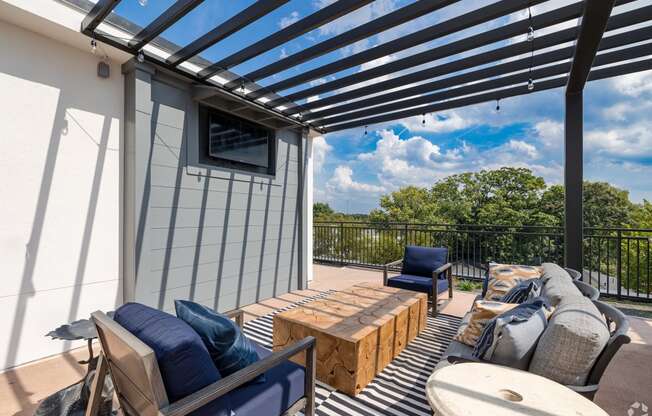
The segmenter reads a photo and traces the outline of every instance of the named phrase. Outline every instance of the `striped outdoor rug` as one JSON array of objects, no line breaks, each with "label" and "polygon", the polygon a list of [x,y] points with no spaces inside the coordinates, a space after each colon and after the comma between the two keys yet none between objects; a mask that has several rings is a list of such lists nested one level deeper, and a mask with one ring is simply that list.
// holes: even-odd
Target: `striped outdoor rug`
[{"label": "striped outdoor rug", "polygon": [[[357,396],[352,398],[318,381],[316,390],[317,402],[316,415],[345,415],[364,416],[387,415],[414,416],[418,415],[431,416],[432,412],[425,396],[425,384],[459,327],[461,318],[441,314],[434,318],[428,316],[427,328],[421,334]],[[272,348],[273,315],[277,313],[328,295],[329,291],[301,301],[246,323],[244,329],[246,335],[268,348]]]}]

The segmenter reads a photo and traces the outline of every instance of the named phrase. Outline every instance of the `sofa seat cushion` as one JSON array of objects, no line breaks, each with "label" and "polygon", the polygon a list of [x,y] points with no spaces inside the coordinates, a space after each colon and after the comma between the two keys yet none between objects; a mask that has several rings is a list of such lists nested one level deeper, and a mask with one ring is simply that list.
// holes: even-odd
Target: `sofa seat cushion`
[{"label": "sofa seat cushion", "polygon": [[[399,275],[388,278],[387,286],[431,294],[432,292],[432,277],[427,277],[405,274]],[[445,292],[448,288],[448,279],[437,279],[437,293]]]},{"label": "sofa seat cushion", "polygon": [[563,268],[551,263],[546,263],[544,266],[544,272],[541,279],[544,280],[544,284],[541,290],[541,296],[547,298],[552,306],[556,306],[560,304],[565,297],[574,297],[583,295],[577,287],[568,273]]},{"label": "sofa seat cushion", "polygon": [[519,369],[527,370],[538,341],[545,329],[553,309],[544,298],[537,298],[520,305],[500,315],[486,325],[473,352],[473,356],[478,359]]},{"label": "sofa seat cushion", "polygon": [[428,277],[432,277],[432,272],[446,263],[448,255],[448,249],[446,248],[421,247],[417,246],[406,246],[404,254],[402,272],[404,274]]},{"label": "sofa seat cushion", "polygon": [[[127,303],[116,310],[114,316],[115,321],[134,335],[154,351],[163,381],[170,403],[177,401],[221,379],[220,375],[199,335],[187,324],[173,315],[136,303]],[[221,398],[216,405],[220,410],[212,415],[230,416],[230,404],[227,398]]]},{"label": "sofa seat cushion", "polygon": [[517,304],[511,304],[485,300],[480,300],[474,302],[468,321],[464,320],[460,326],[454,340],[465,344],[473,348],[476,344],[484,328],[491,320],[505,312],[519,305]]},{"label": "sofa seat cushion", "polygon": [[[279,416],[304,395],[304,387],[305,371],[303,367],[290,361],[285,361],[266,372],[266,382],[246,385],[233,391],[229,395],[235,415],[240,416],[256,416],[260,415]],[[261,359],[268,357],[272,352],[254,342],[258,354]]]},{"label": "sofa seat cushion", "polygon": [[572,297],[565,297],[557,307],[550,320],[546,329],[540,338],[529,367],[529,371],[567,385],[585,385],[590,372],[598,357],[604,349],[609,339],[610,334],[606,321],[592,301],[580,295]]},{"label": "sofa seat cushion", "polygon": [[485,300],[499,301],[514,287],[523,281],[531,279],[536,279],[540,278],[542,272],[540,267],[534,266],[499,264],[491,264],[489,269],[487,287],[485,293]]},{"label": "sofa seat cushion", "polygon": [[[258,361],[259,359],[254,343],[246,338],[236,323],[229,318],[195,302],[180,300],[175,300],[175,307],[177,316],[193,328],[199,335],[206,346],[214,363],[223,377],[225,377]],[[262,374],[251,382],[264,382],[266,377]]]}]

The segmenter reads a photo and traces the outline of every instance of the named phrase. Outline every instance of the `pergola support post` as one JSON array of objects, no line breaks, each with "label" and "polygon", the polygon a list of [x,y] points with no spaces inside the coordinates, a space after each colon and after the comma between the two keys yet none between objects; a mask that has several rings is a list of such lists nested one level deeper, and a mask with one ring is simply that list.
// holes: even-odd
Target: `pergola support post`
[{"label": "pergola support post", "polygon": [[564,177],[565,191],[565,214],[564,231],[565,257],[564,261],[566,266],[582,272],[583,268],[583,91],[572,93],[567,93],[565,97],[565,140],[564,165],[565,173]]}]

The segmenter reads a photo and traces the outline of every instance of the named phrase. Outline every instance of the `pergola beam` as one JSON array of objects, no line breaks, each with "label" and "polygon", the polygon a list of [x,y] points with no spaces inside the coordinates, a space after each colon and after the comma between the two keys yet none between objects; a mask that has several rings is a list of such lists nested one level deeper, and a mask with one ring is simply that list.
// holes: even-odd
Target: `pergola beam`
[{"label": "pergola beam", "polygon": [[[346,123],[337,124],[322,128],[324,133],[332,132],[398,120],[409,117],[452,109],[502,99],[566,86],[568,76],[564,76],[537,83],[535,91],[529,91],[526,85],[518,86],[439,103],[431,104],[397,112],[390,113]],[[618,76],[652,69],[652,59],[647,59],[599,69],[591,72],[589,76],[590,81]]]},{"label": "pergola beam", "polygon": [[[273,84],[266,87],[265,91],[282,91],[301,84],[359,65],[372,61],[445,36],[506,15],[521,10],[530,4],[534,5],[544,2],[545,0],[501,0],[487,6],[479,8],[459,16],[441,22],[427,28],[347,57]],[[260,91],[259,95],[254,93],[256,97],[266,94]]]},{"label": "pergola beam", "polygon": [[[485,64],[520,55],[533,49],[538,50],[569,42],[576,38],[576,28],[570,28],[548,34],[537,39],[533,45],[525,41],[436,66],[365,86],[328,97],[283,110],[287,115],[323,107],[373,94],[381,93],[388,90],[453,73]],[[323,117],[319,114],[333,114],[368,105],[368,101],[376,104],[420,94],[442,88],[452,87],[481,79],[487,76],[495,76],[512,72],[529,67],[530,63],[529,57],[492,67],[481,69],[477,71],[436,80],[428,83],[350,103],[313,113],[307,112],[303,116]],[[652,27],[646,27],[605,38],[600,48],[607,49],[645,40],[652,38]],[[612,19],[609,24],[609,30],[619,29],[652,18],[652,5],[643,9],[621,14]],[[532,67],[572,57],[574,47],[567,47],[535,55],[532,61]],[[380,97],[388,98],[382,101]]]},{"label": "pergola beam", "polygon": [[255,21],[266,15],[277,8],[287,3],[290,0],[259,0],[207,33],[171,55],[166,61],[172,65],[178,65],[205,50]]},{"label": "pergola beam", "polygon": [[178,0],[167,9],[152,22],[133,37],[128,43],[129,47],[130,47],[137,51],[154,39],[163,32],[192,10],[198,5],[204,1],[202,0]]},{"label": "pergola beam", "polygon": [[289,41],[307,32],[323,25],[363,6],[374,0],[339,0],[323,8],[305,18],[298,21],[247,47],[211,65],[199,72],[198,76],[201,78],[207,78],[268,51]]},{"label": "pergola beam", "polygon": [[374,35],[437,10],[454,3],[460,0],[421,0],[399,9],[366,23],[298,52],[251,72],[243,77],[250,81],[256,81],[270,76],[302,63]]},{"label": "pergola beam", "polygon": [[98,0],[88,14],[86,15],[81,24],[81,32],[87,34],[91,33],[96,29],[118,4],[122,0]]},{"label": "pergola beam", "polygon": [[[459,97],[467,95],[476,94],[521,83],[527,83],[528,79],[538,80],[569,73],[571,62],[564,62],[536,69],[531,72],[525,71],[519,73],[459,87],[432,94],[424,95],[411,99],[393,102],[387,104],[323,119],[304,118],[317,125],[328,125],[384,113],[425,104]],[[652,55],[652,43],[641,45],[598,55],[595,62],[595,66],[607,65],[638,58],[645,56]]]},{"label": "pergola beam", "polygon": [[565,200],[564,245],[565,265],[583,273],[583,219],[583,92],[604,33],[607,28],[614,5],[614,0],[603,0],[599,1],[587,1],[584,12],[576,45],[575,52],[566,86],[565,102],[564,179]]}]

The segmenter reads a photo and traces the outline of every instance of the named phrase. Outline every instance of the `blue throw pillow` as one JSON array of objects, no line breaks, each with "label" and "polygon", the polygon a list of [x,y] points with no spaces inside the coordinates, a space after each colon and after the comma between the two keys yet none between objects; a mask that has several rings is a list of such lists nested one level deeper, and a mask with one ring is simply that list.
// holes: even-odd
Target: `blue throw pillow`
[{"label": "blue throw pillow", "polygon": [[[206,346],[213,361],[222,375],[228,376],[260,360],[253,342],[246,338],[236,323],[229,318],[195,302],[179,300],[175,300],[175,307],[177,316],[193,328],[199,335]],[[263,373],[252,381],[252,383],[261,383],[266,381]]]},{"label": "blue throw pillow", "polygon": [[[214,364],[202,340],[192,328],[180,319],[168,313],[137,303],[127,303],[116,310],[114,316],[115,321],[151,348],[155,354],[168,398],[171,403],[181,399],[221,379],[221,376]],[[228,397],[223,397],[216,400],[215,406],[218,411],[214,415],[227,416],[231,414],[231,405]]]}]

